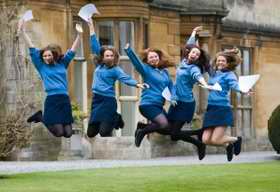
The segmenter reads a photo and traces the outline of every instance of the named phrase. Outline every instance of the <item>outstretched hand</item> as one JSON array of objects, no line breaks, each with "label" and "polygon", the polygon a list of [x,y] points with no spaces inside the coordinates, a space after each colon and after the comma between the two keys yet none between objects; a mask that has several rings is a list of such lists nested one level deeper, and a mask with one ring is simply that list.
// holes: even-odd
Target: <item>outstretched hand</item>
[{"label": "outstretched hand", "polygon": [[136,86],[137,88],[146,89],[150,88],[150,86],[148,84],[144,83],[138,83]]},{"label": "outstretched hand", "polygon": [[93,22],[92,18],[88,18],[88,22],[86,23],[90,26],[93,26]]},{"label": "outstretched hand", "polygon": [[203,30],[203,26],[198,26],[193,29],[194,32],[198,32]]},{"label": "outstretched hand", "polygon": [[18,23],[18,29],[17,30],[18,34],[25,31],[25,23],[23,19],[20,19]]},{"label": "outstretched hand", "polygon": [[124,49],[128,49],[130,46],[130,44],[128,43],[126,44]]},{"label": "outstretched hand", "polygon": [[174,108],[177,104],[177,101],[175,100],[171,100],[170,103]]},{"label": "outstretched hand", "polygon": [[76,30],[78,33],[79,34],[83,33],[83,29],[81,25],[80,24],[76,24],[75,29],[76,27]]},{"label": "outstretched hand", "polygon": [[254,94],[255,93],[251,88],[248,92],[244,93],[246,96],[250,96]]}]

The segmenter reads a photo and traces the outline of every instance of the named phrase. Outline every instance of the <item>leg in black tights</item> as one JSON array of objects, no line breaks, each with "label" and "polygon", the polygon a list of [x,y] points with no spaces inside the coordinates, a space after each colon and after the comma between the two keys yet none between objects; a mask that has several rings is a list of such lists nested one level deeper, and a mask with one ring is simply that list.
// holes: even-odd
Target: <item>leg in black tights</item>
[{"label": "leg in black tights", "polygon": [[63,129],[64,127],[64,137],[69,138],[71,137],[73,133],[72,129],[72,125],[71,124],[68,124],[64,125]]},{"label": "leg in black tights", "polygon": [[101,122],[100,124],[100,128],[99,133],[101,137],[108,137],[112,136],[112,132],[114,128],[114,122]]},{"label": "leg in black tights", "polygon": [[141,129],[137,129],[135,135],[135,144],[138,148],[139,147],[145,135],[153,132],[157,132],[161,134],[168,135],[170,135],[170,129],[169,131],[168,121],[166,117],[163,113],[161,113],[152,120],[152,123],[148,124],[145,128]]},{"label": "leg in black tights", "polygon": [[193,144],[197,147],[198,151],[199,160],[201,160],[204,158],[205,154],[205,144],[204,144],[199,140],[192,137],[191,138],[191,134],[187,131],[183,131],[181,130],[185,122],[181,121],[171,121],[170,124],[171,128],[172,126],[172,131],[171,138],[173,141],[182,140],[186,142],[192,143]]},{"label": "leg in black tights", "polygon": [[96,136],[99,132],[100,128],[100,122],[93,122],[89,124],[88,127],[87,132],[87,136],[91,138]]},{"label": "leg in black tights", "polygon": [[47,127],[48,129],[53,135],[57,137],[61,137],[65,135],[64,134],[63,125],[61,124],[55,124],[53,125],[48,125]]}]

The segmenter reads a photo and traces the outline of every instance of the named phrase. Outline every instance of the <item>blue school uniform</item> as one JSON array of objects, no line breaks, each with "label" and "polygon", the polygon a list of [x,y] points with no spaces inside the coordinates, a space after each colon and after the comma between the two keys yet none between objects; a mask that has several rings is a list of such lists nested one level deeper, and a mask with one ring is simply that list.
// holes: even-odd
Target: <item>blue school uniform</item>
[{"label": "blue school uniform", "polygon": [[173,84],[168,71],[167,69],[162,69],[156,68],[148,64],[143,63],[140,59],[130,47],[129,48],[125,50],[132,63],[137,71],[139,72],[143,79],[144,83],[149,84],[150,88],[142,90],[141,99],[139,109],[142,115],[146,117],[147,119],[152,120],[158,115],[161,113],[164,113],[163,107],[165,100],[162,95],[163,90],[167,87],[171,90],[173,89]]},{"label": "blue school uniform", "polygon": [[45,64],[40,56],[40,50],[36,48],[30,48],[30,53],[31,59],[43,82],[44,87],[46,94],[47,92],[47,97],[45,101],[43,117],[44,124],[48,125],[59,124],[69,124],[73,123],[72,111],[71,106],[70,100],[68,94],[67,68],[72,59],[74,58],[75,54],[72,50],[68,50],[62,58],[53,64]]},{"label": "blue school uniform", "polygon": [[209,91],[208,102],[207,110],[205,114],[203,124],[203,128],[206,128],[220,126],[233,126],[233,116],[230,103],[230,91],[231,89],[235,91],[240,92],[240,88],[239,87],[237,78],[233,71],[222,71],[218,70],[220,71],[216,71],[210,76],[209,83],[210,85],[214,85],[217,81],[221,86],[223,91],[217,91],[211,90]]},{"label": "blue school uniform", "polygon": [[[193,118],[193,117],[195,110],[195,100],[193,96],[193,88],[194,84],[198,82],[199,79],[203,77],[199,68],[199,67],[193,64],[189,64],[186,58],[181,61],[181,65],[177,68],[176,73],[176,78],[174,88],[171,99],[177,101],[177,105],[175,106],[171,105],[168,112],[168,120],[187,122],[190,123]],[[195,44],[195,37],[191,36],[188,40],[186,44]]]},{"label": "blue school uniform", "polygon": [[[127,84],[127,85],[136,87],[137,81],[132,78],[123,71],[119,66],[109,67],[101,63],[102,64],[97,64],[96,68],[94,72],[93,77],[92,89],[93,95],[91,111],[90,123],[97,121],[101,122],[102,121],[110,121],[108,122],[114,121],[115,116],[117,113],[117,103],[115,97],[115,90],[114,86],[116,81],[118,80],[123,83]],[[92,52],[98,55],[100,54],[100,45],[95,35],[91,35],[91,46]]]}]

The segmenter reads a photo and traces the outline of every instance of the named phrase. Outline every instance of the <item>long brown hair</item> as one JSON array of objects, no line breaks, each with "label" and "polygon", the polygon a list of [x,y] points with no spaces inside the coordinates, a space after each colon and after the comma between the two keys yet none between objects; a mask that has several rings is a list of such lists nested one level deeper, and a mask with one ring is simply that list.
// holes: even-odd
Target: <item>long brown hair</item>
[{"label": "long brown hair", "polygon": [[40,50],[40,57],[43,62],[43,55],[45,51],[51,51],[53,55],[53,59],[55,63],[56,62],[60,60],[63,56],[61,46],[60,46],[56,44],[50,44]]},{"label": "long brown hair", "polygon": [[201,73],[208,72],[209,72],[210,68],[210,58],[208,54],[202,49],[198,46],[193,44],[189,45],[185,45],[182,50],[182,58],[184,59],[188,59],[189,54],[193,48],[197,48],[200,52],[200,56],[199,57],[195,62],[191,63],[196,65],[200,68],[201,72]]},{"label": "long brown hair", "polygon": [[175,66],[175,64],[171,59],[169,55],[162,50],[154,48],[147,48],[149,49],[145,49],[141,54],[141,57],[143,62],[149,64],[148,61],[148,55],[150,52],[154,52],[158,54],[159,58],[159,63],[157,67],[158,68],[162,69],[164,68],[171,67]]},{"label": "long brown hair", "polygon": [[227,70],[232,71],[234,71],[239,64],[241,64],[242,60],[240,52],[240,50],[236,48],[232,48],[234,49],[231,49],[220,52],[217,53],[213,61],[214,68],[216,71],[217,67],[216,62],[218,57],[221,56],[223,56],[226,60],[228,64]]},{"label": "long brown hair", "polygon": [[[120,56],[118,52],[115,47],[109,46],[102,46],[100,52],[100,56],[99,54],[96,58],[96,62],[100,64],[104,64],[110,68],[111,68],[118,65],[119,64]],[[104,55],[105,51],[108,51],[106,50],[112,51],[113,55],[114,55],[114,59],[112,63],[111,64],[104,62]]]}]

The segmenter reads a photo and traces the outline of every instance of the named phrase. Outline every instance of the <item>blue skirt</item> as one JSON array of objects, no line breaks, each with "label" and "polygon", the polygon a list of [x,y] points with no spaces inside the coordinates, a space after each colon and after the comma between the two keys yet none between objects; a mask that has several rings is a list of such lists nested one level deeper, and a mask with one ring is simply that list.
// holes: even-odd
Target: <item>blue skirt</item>
[{"label": "blue skirt", "polygon": [[45,126],[46,125],[63,124],[71,124],[73,123],[73,119],[71,105],[70,100],[68,95],[62,94],[55,94],[57,95],[53,95],[47,96],[46,100],[45,100],[43,117]]},{"label": "blue skirt", "polygon": [[162,106],[154,105],[140,105],[139,108],[140,113],[146,118],[147,118],[147,119],[152,121],[155,117],[162,113],[166,115],[166,113]]},{"label": "blue skirt", "polygon": [[115,98],[113,97],[109,97],[97,94],[94,94],[92,100],[91,110],[91,114],[89,124],[90,124],[94,122],[102,122],[104,121],[109,122],[113,122],[116,117],[117,113],[117,103]]},{"label": "blue skirt", "polygon": [[203,125],[202,127],[204,128],[208,128],[220,126],[233,126],[233,114],[231,108],[228,106],[222,106],[212,105],[208,105],[207,108],[207,110],[204,116]]},{"label": "blue skirt", "polygon": [[176,106],[173,106],[171,105],[168,112],[168,120],[179,121],[187,122],[190,123],[192,121],[195,110],[195,101],[191,102],[184,102],[178,101]]}]

